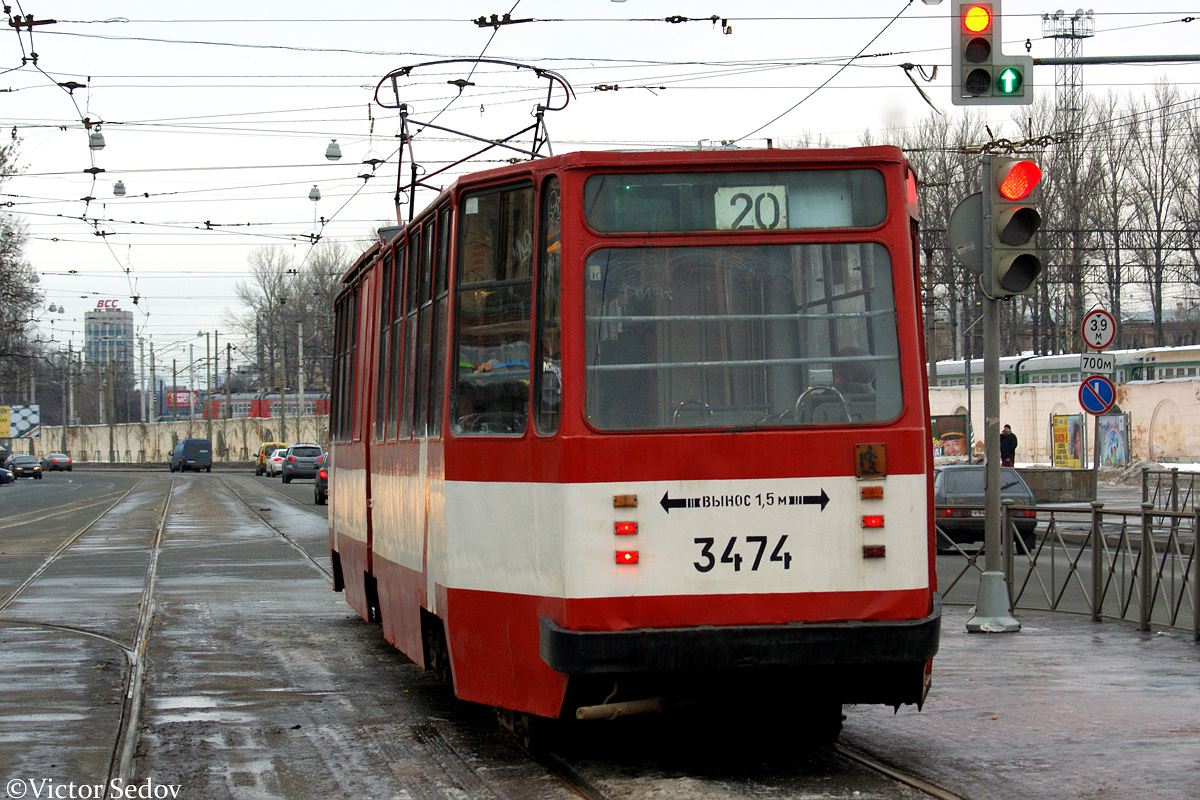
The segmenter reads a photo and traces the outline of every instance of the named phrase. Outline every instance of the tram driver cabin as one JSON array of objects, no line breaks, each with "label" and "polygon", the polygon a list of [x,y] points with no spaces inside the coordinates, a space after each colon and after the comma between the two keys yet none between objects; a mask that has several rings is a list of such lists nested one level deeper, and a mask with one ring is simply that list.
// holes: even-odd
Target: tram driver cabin
[{"label": "tram driver cabin", "polygon": [[941,618],[934,569],[929,419],[915,250],[917,224],[915,177],[896,147],[839,150],[570,153],[462,177],[413,220],[367,251],[347,273],[337,303],[331,430],[330,544],[336,587],[363,618],[380,620],[384,637],[418,664],[444,673],[460,698],[499,707],[527,719],[610,716],[685,702],[765,702],[808,711],[815,727],[837,731],[841,703],[921,704],[928,689]]}]

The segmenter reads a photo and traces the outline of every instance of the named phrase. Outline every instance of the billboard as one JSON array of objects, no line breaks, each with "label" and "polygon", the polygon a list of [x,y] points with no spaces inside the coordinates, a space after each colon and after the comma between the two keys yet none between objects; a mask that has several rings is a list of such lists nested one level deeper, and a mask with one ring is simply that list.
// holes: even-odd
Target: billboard
[{"label": "billboard", "polygon": [[169,391],[167,394],[167,406],[173,408],[190,408],[196,406],[196,393],[191,391]]},{"label": "billboard", "polygon": [[1052,454],[1053,467],[1082,468],[1084,461],[1084,454],[1086,446],[1086,432],[1083,413],[1074,415],[1051,415],[1053,449]]},{"label": "billboard", "polygon": [[1126,466],[1129,462],[1130,443],[1129,439],[1128,418],[1124,413],[1098,416],[1100,452],[1100,466]]},{"label": "billboard", "polygon": [[968,456],[969,445],[966,439],[966,414],[963,415],[943,415],[931,417],[933,434],[933,456]]},{"label": "billboard", "polygon": [[34,405],[20,405],[0,406],[0,438],[40,438],[40,405]]}]

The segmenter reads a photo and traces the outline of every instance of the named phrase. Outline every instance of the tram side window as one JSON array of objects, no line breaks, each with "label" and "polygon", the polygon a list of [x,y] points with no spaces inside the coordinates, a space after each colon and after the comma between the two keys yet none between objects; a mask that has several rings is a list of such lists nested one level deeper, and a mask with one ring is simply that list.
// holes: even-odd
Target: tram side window
[{"label": "tram side window", "polygon": [[398,437],[399,408],[402,390],[402,370],[404,305],[403,300],[405,280],[406,251],[402,242],[395,251],[395,261],[390,302],[390,317],[388,346],[389,364],[388,376],[385,387],[387,400],[386,425],[386,438],[391,441]]},{"label": "tram side window", "polygon": [[467,194],[462,200],[457,272],[454,389],[452,403],[452,429],[456,435],[521,434],[525,429],[529,398],[531,310],[533,248],[533,190],[530,186]]},{"label": "tram side window", "polygon": [[404,330],[404,347],[402,387],[402,404],[400,410],[400,438],[409,438],[412,434],[413,409],[414,405],[417,308],[418,275],[420,270],[421,232],[419,228],[412,228],[409,234],[407,257],[407,285],[404,304],[405,311]]},{"label": "tram side window", "polygon": [[448,267],[451,217],[450,208],[447,204],[438,214],[437,248],[434,267],[433,288],[432,354],[429,384],[429,430],[431,436],[440,436],[441,430],[443,389],[447,342],[446,327],[448,308]]},{"label": "tram side window", "polygon": [[561,350],[561,309],[560,286],[561,262],[561,212],[558,179],[551,176],[542,188],[538,280],[538,353],[534,363],[541,367],[534,370],[535,431],[543,435],[552,435],[558,431],[562,389]]},{"label": "tram side window", "polygon": [[414,436],[422,439],[427,435],[429,390],[430,346],[432,323],[432,308],[431,289],[434,266],[436,218],[431,218],[422,226],[422,253],[418,277],[417,320],[417,329],[415,375],[415,390],[413,416]]},{"label": "tram side window", "polygon": [[378,319],[378,339],[376,373],[378,379],[375,386],[375,440],[384,440],[385,433],[389,356],[390,335],[392,314],[393,282],[393,255],[389,251],[384,258],[380,285]]},{"label": "tram side window", "polygon": [[353,438],[356,368],[359,287],[355,286],[335,302],[334,402],[331,423],[331,435],[339,441],[349,441]]},{"label": "tram side window", "polygon": [[342,298],[337,298],[334,304],[334,345],[332,357],[331,382],[332,392],[330,414],[330,440],[335,441],[340,441],[342,437],[340,424],[342,403],[341,390],[341,377],[343,369],[342,348],[342,340],[344,336],[344,310],[345,304]]}]

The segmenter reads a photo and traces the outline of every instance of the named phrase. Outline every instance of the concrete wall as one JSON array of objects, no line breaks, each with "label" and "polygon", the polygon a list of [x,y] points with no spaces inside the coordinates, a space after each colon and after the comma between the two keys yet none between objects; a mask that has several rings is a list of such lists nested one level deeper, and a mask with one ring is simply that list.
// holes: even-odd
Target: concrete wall
[{"label": "concrete wall", "polygon": [[1095,474],[1089,469],[1074,469],[1043,467],[1021,468],[1018,472],[1029,486],[1037,503],[1087,502],[1096,498]]},{"label": "concrete wall", "polygon": [[74,426],[68,429],[65,440],[62,427],[43,427],[40,438],[31,440],[13,440],[13,449],[18,452],[30,452],[29,446],[33,443],[33,454],[40,456],[50,452],[65,452],[77,461],[166,462],[175,442],[182,438],[206,438],[212,441],[215,461],[247,461],[255,456],[264,441],[313,442],[328,447],[328,416],[286,417],[286,433],[281,433],[280,418],[182,421],[143,424]]},{"label": "concrete wall", "polygon": [[[1117,386],[1116,408],[1130,415],[1131,460],[1145,460],[1163,463],[1200,461],[1200,379],[1173,379],[1169,380],[1130,383]],[[1051,415],[1082,413],[1078,398],[1078,385],[1038,385],[1000,386],[1000,424],[1010,424],[1020,441],[1015,460],[1019,462],[1051,463]],[[967,391],[965,387],[937,387],[930,390],[931,414],[967,413]],[[982,385],[972,389],[971,412],[976,454],[982,454],[984,429]],[[1087,424],[1090,454],[1092,427],[1090,418]]]},{"label": "concrete wall", "polygon": [[[212,439],[217,461],[245,461],[255,454],[263,441],[311,441],[328,446],[328,416],[286,419],[287,433],[280,436],[280,418],[220,420],[209,422],[204,420],[106,426],[79,426],[70,428],[65,441],[60,427],[44,427],[38,440],[13,440],[14,450],[39,455],[63,450],[77,460],[108,461],[110,450],[116,450],[116,461],[166,461],[175,440],[189,436]],[[1163,463],[1200,461],[1200,379],[1177,379],[1117,385],[1117,407],[1130,415],[1131,459]],[[1076,385],[1001,386],[1000,424],[1010,424],[1019,439],[1017,462],[1051,463],[1051,415],[1081,413]],[[965,387],[939,387],[929,390],[932,415],[967,413],[967,392]],[[982,455],[984,426],[982,385],[972,388],[971,410],[976,453]]]}]

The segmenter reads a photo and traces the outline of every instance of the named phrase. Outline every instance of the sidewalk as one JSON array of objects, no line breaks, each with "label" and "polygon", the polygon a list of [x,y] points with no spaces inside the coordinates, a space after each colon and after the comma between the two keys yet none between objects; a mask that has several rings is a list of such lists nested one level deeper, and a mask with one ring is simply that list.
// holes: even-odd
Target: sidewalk
[{"label": "sidewalk", "polygon": [[1022,631],[1011,634],[967,634],[969,610],[958,605],[944,610],[941,649],[934,662],[933,686],[923,712],[906,705],[895,716],[889,708],[849,706],[842,741],[886,762],[894,762],[945,788],[979,800],[1079,800],[1083,798],[1119,798],[1123,800],[1194,800],[1200,796],[1200,648],[1185,632],[1143,633],[1123,622],[1093,623],[1086,617],[1048,612],[1017,612]]}]

